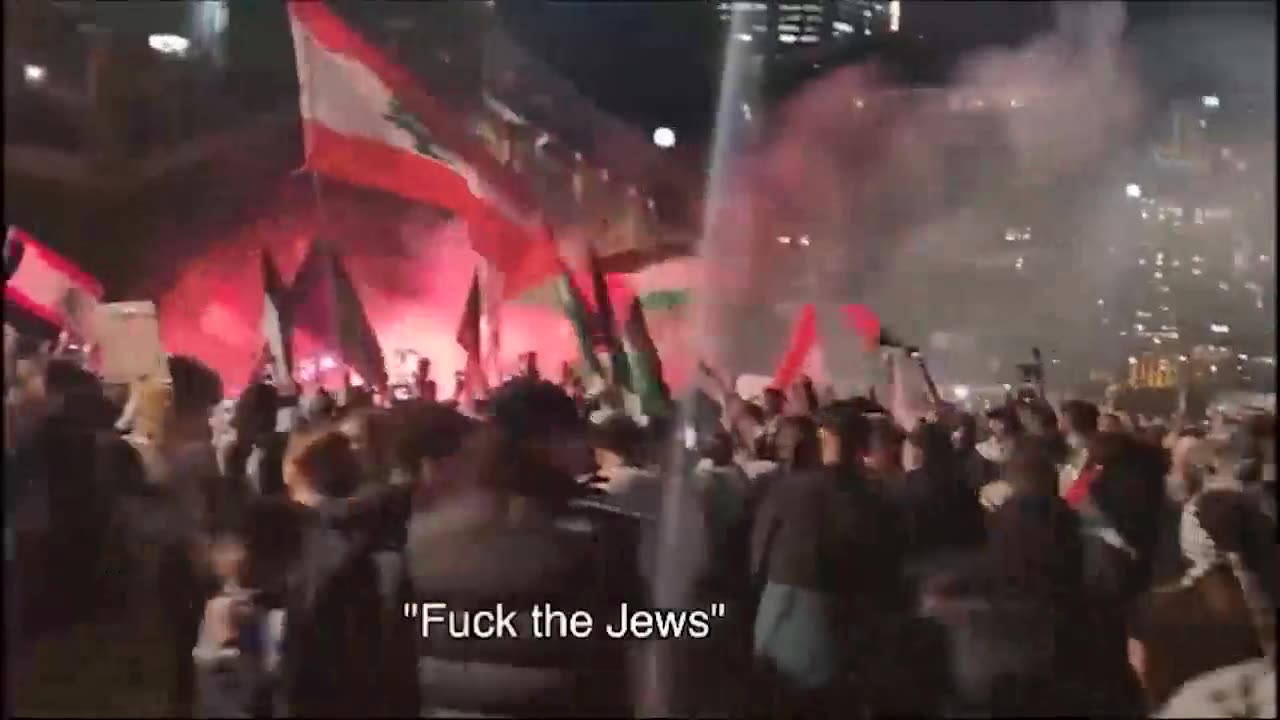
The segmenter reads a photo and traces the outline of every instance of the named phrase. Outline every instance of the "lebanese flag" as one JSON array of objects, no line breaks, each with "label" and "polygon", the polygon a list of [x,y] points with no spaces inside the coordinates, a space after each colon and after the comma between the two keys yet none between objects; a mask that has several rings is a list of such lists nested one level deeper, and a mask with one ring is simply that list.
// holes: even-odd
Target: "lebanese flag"
[{"label": "lebanese flag", "polygon": [[466,220],[473,248],[502,273],[504,297],[511,298],[557,275],[560,261],[548,227],[543,221],[534,196],[522,180],[500,164],[445,107],[417,86],[410,74],[350,28],[322,2],[294,0],[288,4],[298,70],[306,168],[345,182],[374,188],[452,211]]},{"label": "lebanese flag", "polygon": [[881,337],[881,325],[879,317],[870,307],[862,304],[846,304],[842,309],[845,315],[847,324],[861,338],[865,352],[874,352],[879,349]]},{"label": "lebanese flag", "polygon": [[6,298],[46,321],[59,327],[68,329],[85,339],[91,339],[91,317],[104,292],[99,282],[69,261],[40,243],[19,228],[10,226],[7,230],[4,249],[6,280],[4,289]]}]

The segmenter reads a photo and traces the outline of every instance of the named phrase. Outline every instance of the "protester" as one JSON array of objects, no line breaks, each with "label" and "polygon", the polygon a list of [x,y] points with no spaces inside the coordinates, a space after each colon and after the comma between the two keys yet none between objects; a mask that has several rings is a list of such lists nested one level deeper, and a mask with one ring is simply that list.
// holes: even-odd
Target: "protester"
[{"label": "protester", "polygon": [[879,483],[859,462],[867,453],[868,432],[860,413],[839,404],[823,412],[820,469],[793,473],[774,486],[759,511],[753,535],[752,567],[764,584],[756,615],[755,651],[775,681],[766,685],[775,692],[772,703],[807,708],[808,712],[862,705],[874,700],[859,695],[849,673],[861,673],[866,684],[885,685],[869,679],[876,651],[880,646],[873,631],[877,623],[904,610],[901,567],[904,544],[897,533],[892,505],[882,496]]},{"label": "protester", "polygon": [[452,611],[491,609],[499,604],[518,613],[517,626],[525,629],[520,638],[452,638],[438,626],[420,641],[418,670],[425,715],[476,713],[507,716],[548,715],[600,716],[628,713],[632,697],[627,670],[628,644],[595,633],[590,639],[562,638],[533,639],[529,630],[534,603],[548,602],[557,607],[587,610],[599,618],[614,617],[623,601],[635,608],[646,601],[636,557],[640,534],[633,518],[570,502],[581,493],[575,480],[586,461],[585,430],[572,399],[552,383],[522,378],[505,383],[490,400],[494,423],[470,437],[466,451],[472,459],[467,477],[457,478],[429,509],[414,516],[409,525],[408,565],[414,596],[448,602]]},{"label": "protester", "polygon": [[[722,601],[728,610],[706,639],[663,646],[678,715],[1138,715],[1161,707],[1174,713],[1222,673],[1259,679],[1269,672],[1278,578],[1274,538],[1274,417],[1246,418],[1219,440],[1199,439],[1176,418],[1167,457],[1151,429],[1102,431],[1098,407],[1077,399],[1055,412],[1038,398],[1014,402],[988,413],[985,441],[975,418],[944,405],[923,412],[909,433],[869,398],[824,401],[806,380],[748,402],[705,366],[708,391],[658,417],[641,416],[617,386],[587,400],[525,372],[474,403],[474,418],[424,397],[387,402],[349,389],[337,399],[305,400],[294,418],[279,416],[291,392],[259,381],[230,399],[207,368],[173,357],[168,382],[136,382],[125,411],[106,401],[101,383],[69,360],[19,350],[14,340],[7,410],[24,413],[25,426],[7,437],[6,467],[50,493],[57,582],[129,607],[130,629],[162,658],[129,661],[138,684],[153,683],[166,694],[170,714],[207,716],[634,715],[641,711],[638,667],[645,643],[595,633],[589,638],[531,637],[534,607],[589,611],[597,627],[617,617],[622,603],[636,609],[678,596],[692,608]],[[441,602],[453,611],[514,610],[519,637],[450,637],[443,609],[423,602]],[[686,455],[669,452],[682,430]]]},{"label": "protester", "polygon": [[998,478],[999,466],[986,458],[977,450],[977,422],[973,415],[964,412],[958,419],[956,427],[952,434],[952,442],[957,454],[956,460],[959,465],[967,486],[975,495],[984,485]]},{"label": "protester", "polygon": [[1016,439],[1022,434],[1023,429],[1016,413],[1009,408],[1003,407],[990,410],[986,412],[987,426],[991,436],[977,446],[983,457],[994,463],[1001,464],[1006,460]]},{"label": "protester", "polygon": [[603,492],[609,503],[620,509],[653,520],[661,509],[663,485],[661,476],[652,469],[641,467],[644,444],[643,430],[625,414],[613,414],[590,428],[588,435],[598,469],[587,481]]}]

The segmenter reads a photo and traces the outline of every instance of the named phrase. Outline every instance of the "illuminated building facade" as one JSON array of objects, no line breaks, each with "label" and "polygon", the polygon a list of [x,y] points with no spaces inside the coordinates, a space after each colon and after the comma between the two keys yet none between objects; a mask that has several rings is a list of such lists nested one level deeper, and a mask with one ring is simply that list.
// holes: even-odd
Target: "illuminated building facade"
[{"label": "illuminated building facade", "polygon": [[1149,382],[1151,374],[1138,373],[1149,361],[1176,365],[1183,381],[1214,387],[1275,387],[1275,198],[1274,125],[1258,97],[1207,95],[1179,100],[1169,109],[1167,129],[1152,151],[1151,164],[1143,179],[1124,188],[1135,244],[1115,256],[1126,268],[1127,281],[1110,298],[1099,298],[1099,316],[1107,328],[1118,334],[1130,355],[1135,382]]},{"label": "illuminated building facade", "polygon": [[767,64],[774,59],[809,50],[816,50],[838,43],[847,42],[882,33],[897,32],[901,24],[902,4],[899,0],[886,1],[872,0],[829,0],[802,2],[783,0],[733,0],[719,2],[717,7],[721,21],[727,27],[734,11],[744,15],[742,29],[731,41],[751,44],[753,51],[765,58]]}]

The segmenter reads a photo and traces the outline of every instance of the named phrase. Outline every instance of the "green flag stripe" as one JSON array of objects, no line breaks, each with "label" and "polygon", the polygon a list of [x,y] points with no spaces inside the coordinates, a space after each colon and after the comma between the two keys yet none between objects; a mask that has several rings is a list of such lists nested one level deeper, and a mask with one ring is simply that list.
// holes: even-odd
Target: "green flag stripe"
[{"label": "green flag stripe", "polygon": [[664,290],[651,292],[640,296],[640,306],[646,310],[670,310],[688,304],[691,300],[691,290]]}]

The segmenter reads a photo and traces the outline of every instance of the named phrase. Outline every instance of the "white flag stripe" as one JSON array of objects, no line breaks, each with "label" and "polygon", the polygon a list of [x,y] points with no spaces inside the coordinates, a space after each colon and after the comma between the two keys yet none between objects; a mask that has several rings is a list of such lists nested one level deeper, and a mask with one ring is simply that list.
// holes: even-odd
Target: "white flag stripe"
[{"label": "white flag stripe", "polygon": [[[92,316],[101,293],[99,288],[86,285],[78,278],[60,268],[47,254],[45,249],[34,241],[23,237],[24,249],[21,261],[6,286],[6,294],[31,311],[56,324],[63,325],[70,322],[83,332],[90,324],[86,320]],[[76,318],[66,317],[70,305],[74,305]],[[67,302],[74,296],[75,303]]]},{"label": "white flag stripe", "polygon": [[290,16],[300,87],[300,108],[303,119],[318,123],[341,135],[378,142],[450,168],[464,179],[472,194],[493,206],[509,220],[527,228],[535,227],[540,219],[535,213],[522,213],[497,190],[482,180],[470,165],[444,147],[434,146],[432,150],[449,161],[443,162],[418,152],[415,136],[386,117],[396,98],[391,88],[372,70],[357,60],[324,47],[297,17]]}]

